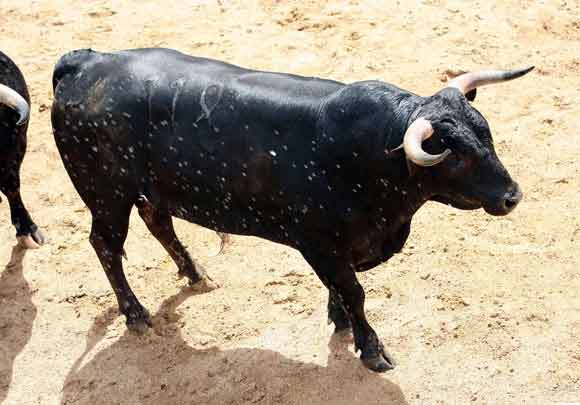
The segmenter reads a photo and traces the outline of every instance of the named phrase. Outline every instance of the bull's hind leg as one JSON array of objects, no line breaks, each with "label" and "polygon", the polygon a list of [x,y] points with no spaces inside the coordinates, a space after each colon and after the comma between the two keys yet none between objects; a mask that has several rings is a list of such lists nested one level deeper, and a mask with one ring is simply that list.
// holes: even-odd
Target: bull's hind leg
[{"label": "bull's hind leg", "polygon": [[169,254],[177,266],[179,275],[187,277],[191,285],[196,289],[203,291],[209,291],[218,287],[205,272],[201,267],[195,263],[185,248],[176,235],[173,227],[172,218],[167,209],[155,206],[143,195],[138,198],[136,204],[139,213],[151,233],[161,244]]},{"label": "bull's hind leg", "polygon": [[131,206],[118,210],[112,210],[113,215],[106,217],[93,216],[92,227],[90,237],[90,241],[103,267],[117,298],[120,312],[126,316],[126,324],[128,329],[141,335],[152,325],[148,311],[140,304],[131,289],[124,275],[122,264],[123,247],[128,231]]}]

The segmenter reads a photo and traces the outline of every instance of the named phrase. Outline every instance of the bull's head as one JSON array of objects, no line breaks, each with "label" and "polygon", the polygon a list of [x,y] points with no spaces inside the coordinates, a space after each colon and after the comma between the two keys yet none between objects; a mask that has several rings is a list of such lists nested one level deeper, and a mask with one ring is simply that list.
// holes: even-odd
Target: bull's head
[{"label": "bull's head", "polygon": [[411,172],[420,172],[424,176],[428,176],[433,200],[449,204],[459,209],[471,209],[484,208],[487,213],[494,215],[506,215],[514,209],[523,196],[517,183],[513,181],[496,154],[487,120],[468,102],[475,98],[475,89],[480,86],[515,79],[531,71],[534,67],[512,71],[487,71],[463,74],[450,81],[447,87],[427,99],[413,114],[412,122],[405,133],[403,146]]}]

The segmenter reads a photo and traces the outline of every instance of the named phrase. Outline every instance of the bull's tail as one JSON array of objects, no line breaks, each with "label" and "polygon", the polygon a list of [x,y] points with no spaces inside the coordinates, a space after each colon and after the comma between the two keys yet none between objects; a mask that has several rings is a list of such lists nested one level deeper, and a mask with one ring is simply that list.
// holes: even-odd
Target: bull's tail
[{"label": "bull's tail", "polygon": [[93,56],[96,54],[92,49],[82,49],[69,52],[61,57],[55,66],[52,79],[53,85],[53,91],[55,91],[58,84],[67,74],[75,74],[84,63]]}]

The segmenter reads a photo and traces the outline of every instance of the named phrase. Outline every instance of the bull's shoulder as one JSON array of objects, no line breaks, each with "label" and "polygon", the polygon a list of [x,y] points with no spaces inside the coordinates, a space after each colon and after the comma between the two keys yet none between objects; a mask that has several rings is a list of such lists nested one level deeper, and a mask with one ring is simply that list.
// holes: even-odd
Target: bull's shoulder
[{"label": "bull's shoulder", "polygon": [[338,91],[328,97],[321,111],[318,125],[319,131],[329,135],[333,134],[350,143],[354,146],[358,145],[370,151],[378,148],[397,143],[397,147],[407,123],[404,118],[415,108],[420,98],[412,93],[408,92],[390,84],[378,81],[363,81],[346,85]]},{"label": "bull's shoulder", "polygon": [[384,132],[386,123],[385,116],[385,109],[382,94],[378,89],[378,82],[357,82],[343,87],[327,97],[320,111],[318,122],[318,131],[340,142],[346,142],[352,146],[361,142],[365,142]]},{"label": "bull's shoulder", "polygon": [[362,81],[346,85],[329,97],[325,106],[325,114],[330,119],[341,122],[350,122],[366,117],[379,115],[380,116],[394,112],[399,106],[402,100],[407,99],[418,98],[414,94],[387,83],[376,81]]}]

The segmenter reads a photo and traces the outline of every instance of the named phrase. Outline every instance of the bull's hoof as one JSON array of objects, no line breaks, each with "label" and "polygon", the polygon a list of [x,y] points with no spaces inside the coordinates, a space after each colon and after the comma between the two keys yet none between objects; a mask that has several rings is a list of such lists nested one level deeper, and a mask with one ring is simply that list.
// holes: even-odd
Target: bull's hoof
[{"label": "bull's hoof", "polygon": [[208,275],[204,275],[201,279],[195,282],[194,283],[191,279],[190,282],[190,286],[194,292],[204,293],[209,292],[218,288],[219,288],[219,285],[211,279]]},{"label": "bull's hoof", "polygon": [[140,312],[127,316],[126,326],[129,331],[137,335],[143,335],[149,331],[152,326],[152,322],[149,314],[147,310],[143,308]]},{"label": "bull's hoof", "polygon": [[364,365],[369,369],[376,372],[385,372],[394,369],[396,364],[392,356],[383,349],[381,347],[381,351],[377,355],[370,357],[364,357],[364,355],[361,356],[361,359]]},{"label": "bull's hoof", "polygon": [[18,236],[17,239],[20,246],[26,249],[37,249],[41,247],[46,241],[44,234],[38,229],[32,233],[27,235]]}]

